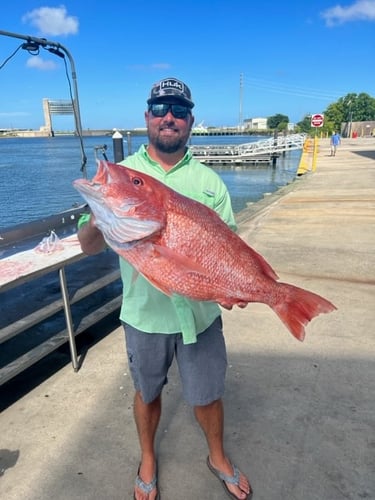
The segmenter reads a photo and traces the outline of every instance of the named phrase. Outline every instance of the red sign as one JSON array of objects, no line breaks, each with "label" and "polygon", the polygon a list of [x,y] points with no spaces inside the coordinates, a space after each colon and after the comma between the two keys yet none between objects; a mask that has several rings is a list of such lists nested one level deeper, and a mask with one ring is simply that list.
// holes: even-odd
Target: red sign
[{"label": "red sign", "polygon": [[315,114],[311,116],[311,127],[322,127],[324,123],[324,115],[320,114]]}]

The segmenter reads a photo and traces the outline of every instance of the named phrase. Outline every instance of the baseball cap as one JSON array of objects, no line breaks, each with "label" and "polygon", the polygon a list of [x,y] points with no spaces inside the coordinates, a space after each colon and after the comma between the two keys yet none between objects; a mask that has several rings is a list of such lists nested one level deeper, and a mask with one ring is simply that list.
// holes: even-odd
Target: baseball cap
[{"label": "baseball cap", "polygon": [[149,105],[162,100],[169,97],[177,100],[188,107],[193,108],[194,104],[191,99],[191,92],[188,86],[183,82],[173,77],[169,77],[162,80],[154,84],[151,89],[150,95],[147,101]]}]

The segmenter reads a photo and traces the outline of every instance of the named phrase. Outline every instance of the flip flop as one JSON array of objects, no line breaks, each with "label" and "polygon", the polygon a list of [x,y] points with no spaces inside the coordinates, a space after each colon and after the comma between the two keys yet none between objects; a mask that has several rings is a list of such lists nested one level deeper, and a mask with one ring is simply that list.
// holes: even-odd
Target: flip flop
[{"label": "flip flop", "polygon": [[[160,497],[158,489],[157,470],[157,465],[156,467],[154,476],[150,483],[145,483],[141,478],[139,474],[140,470],[141,464],[139,464],[137,475],[135,482],[135,487],[136,487],[142,490],[142,492],[146,493],[148,496],[156,486],[157,490],[157,494],[155,498],[156,500],[160,500]],[[136,500],[135,491],[132,499]]]},{"label": "flip flop", "polygon": [[[239,483],[240,473],[239,469],[233,464],[231,464],[233,468],[233,475],[231,476],[225,474],[221,472],[217,469],[212,466],[208,455],[207,460],[207,465],[210,470],[220,481],[225,491],[229,498],[233,500],[241,500],[229,490],[226,483],[233,484],[239,487]],[[253,492],[250,484],[250,491],[245,500],[249,500],[253,497]]]}]

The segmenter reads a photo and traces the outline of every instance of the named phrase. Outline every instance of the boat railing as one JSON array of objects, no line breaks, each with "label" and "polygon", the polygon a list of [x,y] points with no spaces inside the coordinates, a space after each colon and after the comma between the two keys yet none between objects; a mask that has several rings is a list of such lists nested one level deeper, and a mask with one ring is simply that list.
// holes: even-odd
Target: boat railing
[{"label": "boat railing", "polygon": [[117,255],[109,249],[98,255],[86,256],[81,250],[76,233],[76,217],[82,210],[78,208],[68,226],[65,217],[74,215],[69,211],[48,220],[55,222],[60,219],[60,227],[55,224],[48,226],[57,230],[60,247],[54,252],[42,253],[38,251],[42,225],[38,226],[37,235],[33,239],[30,234],[26,239],[24,224],[10,231],[5,244],[3,238],[0,248],[1,255],[0,266],[0,290],[2,309],[0,321],[0,385],[10,380],[64,344],[69,343],[72,366],[76,372],[79,368],[79,362],[76,345],[76,336],[120,308],[122,297],[121,281]]},{"label": "boat railing", "polygon": [[206,145],[208,146],[194,145],[190,146],[193,156],[200,157],[204,157],[233,156],[239,158],[248,158],[252,156],[267,155],[271,158],[273,155],[296,149],[302,149],[306,136],[305,134],[290,134],[292,135],[281,136],[253,142],[236,145],[223,144],[219,145]]}]

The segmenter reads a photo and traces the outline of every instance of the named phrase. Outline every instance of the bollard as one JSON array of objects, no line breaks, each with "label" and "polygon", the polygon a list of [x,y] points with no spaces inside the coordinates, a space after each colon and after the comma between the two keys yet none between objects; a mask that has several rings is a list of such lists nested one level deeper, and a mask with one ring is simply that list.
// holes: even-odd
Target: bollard
[{"label": "bollard", "polygon": [[127,133],[127,143],[128,155],[129,157],[132,153],[131,140],[131,133],[129,130]]},{"label": "bollard", "polygon": [[121,162],[124,158],[123,138],[122,134],[118,131],[116,130],[114,134],[112,136],[113,144],[114,158],[114,162],[117,163]]}]

